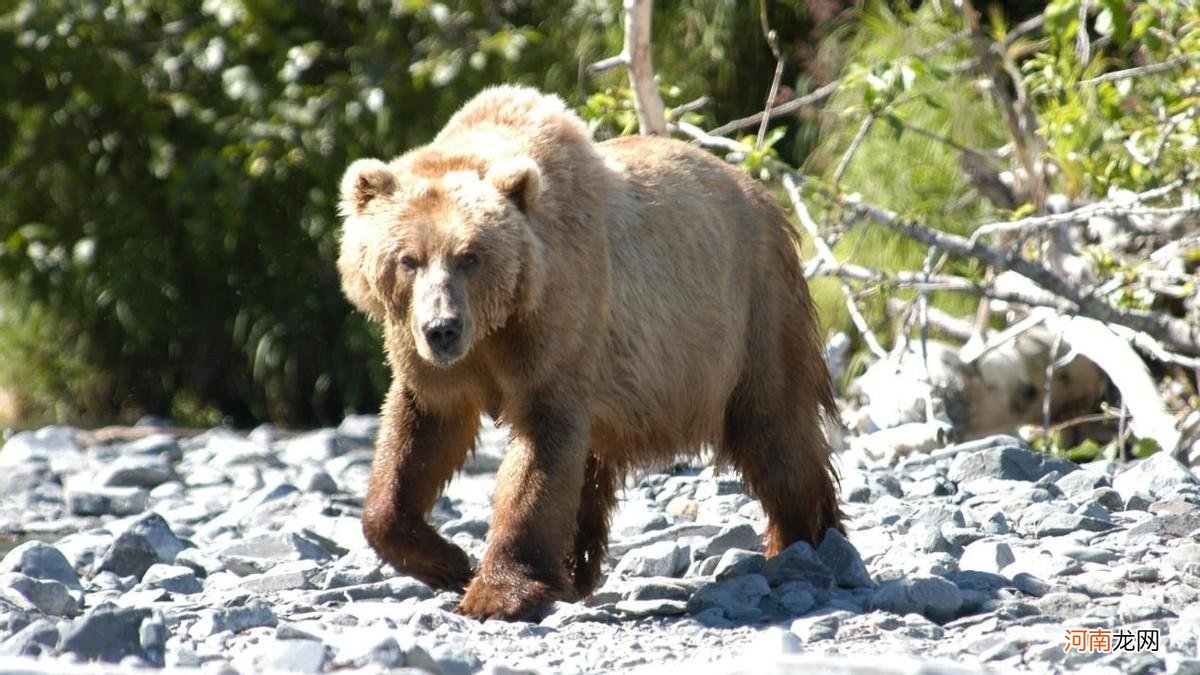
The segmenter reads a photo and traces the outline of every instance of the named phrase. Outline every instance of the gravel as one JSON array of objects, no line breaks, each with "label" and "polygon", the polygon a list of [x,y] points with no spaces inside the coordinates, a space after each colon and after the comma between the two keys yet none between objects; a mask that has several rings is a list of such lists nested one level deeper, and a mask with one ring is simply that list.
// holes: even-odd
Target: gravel
[{"label": "gravel", "polygon": [[[828,531],[816,547],[796,542],[771,560],[762,555],[763,509],[732,474],[694,465],[632,477],[620,495],[602,587],[586,601],[555,603],[538,623],[477,622],[452,613],[459,597],[397,574],[366,546],[358,524],[378,417],[349,416],[336,428],[293,434],[266,425],[246,434],[218,428],[187,439],[163,432],[125,443],[96,444],[74,428],[52,427],[15,434],[0,452],[0,535],[30,539],[0,557],[0,672],[144,672],[145,667],[247,673],[407,670],[445,674],[686,670],[713,672],[968,673],[998,671],[1198,672],[1200,659],[1200,486],[1195,469],[1163,454],[1129,464],[1098,462],[1083,467],[1044,456],[1013,437],[997,436],[912,455],[891,467],[854,448],[839,457],[847,532]],[[505,433],[487,422],[478,453],[434,508],[430,521],[479,561],[491,518],[488,503]],[[1158,651],[1063,652],[1066,629],[1159,631]]]}]

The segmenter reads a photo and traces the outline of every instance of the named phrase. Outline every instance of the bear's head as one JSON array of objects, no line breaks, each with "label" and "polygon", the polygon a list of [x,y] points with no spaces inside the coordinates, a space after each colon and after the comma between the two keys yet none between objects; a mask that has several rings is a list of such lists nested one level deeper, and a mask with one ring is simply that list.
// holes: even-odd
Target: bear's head
[{"label": "bear's head", "polygon": [[340,208],[343,220],[338,266],[345,294],[356,306],[394,331],[426,362],[443,368],[467,356],[475,344],[506,324],[515,315],[533,313],[541,298],[541,243],[529,223],[541,190],[541,174],[535,161],[525,157],[484,160],[474,155],[450,156],[428,149],[407,154],[389,164],[373,159],[358,160],[349,167],[341,183]]}]

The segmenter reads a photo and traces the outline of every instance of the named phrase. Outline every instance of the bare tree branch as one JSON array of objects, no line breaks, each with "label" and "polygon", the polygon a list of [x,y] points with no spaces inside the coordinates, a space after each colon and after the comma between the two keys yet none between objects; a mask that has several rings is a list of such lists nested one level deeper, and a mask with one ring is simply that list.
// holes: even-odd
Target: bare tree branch
[{"label": "bare tree branch", "polygon": [[1177,56],[1166,61],[1110,72],[1079,82],[1079,86],[1094,86],[1099,84],[1166,72],[1200,59],[1200,55],[1193,53]]},{"label": "bare tree branch", "polygon": [[[791,174],[784,174],[782,181],[798,219],[810,236],[820,258],[828,265],[837,266],[837,261],[832,251],[822,237],[816,224],[813,220],[801,198]],[[880,359],[887,358],[887,352],[882,348],[858,306],[855,299],[853,291],[845,279],[839,279],[840,286],[850,317],[871,351]]]},{"label": "bare tree branch", "polygon": [[864,118],[849,146],[839,162],[832,177],[834,184],[839,183],[851,160],[877,118],[875,114],[872,113]]},{"label": "bare tree branch", "polygon": [[1091,217],[1108,216],[1124,217],[1133,216],[1146,216],[1167,217],[1196,214],[1200,212],[1200,205],[1191,205],[1172,207],[1142,207],[1118,205],[1111,202],[1099,202],[1066,213],[1035,217],[1024,218],[1012,221],[992,223],[981,226],[975,230],[970,239],[975,242],[984,237],[999,233],[1019,233],[1026,236],[1077,222],[1084,222]]},{"label": "bare tree branch", "polygon": [[837,91],[840,87],[842,80],[835,80],[807,94],[773,107],[769,112],[765,111],[740,119],[732,121],[712,129],[709,133],[718,136],[724,136],[739,130],[756,126],[767,120],[794,112],[802,108],[820,103]]},{"label": "bare tree branch", "polygon": [[1200,326],[1162,314],[1140,310],[1116,308],[1100,298],[1080,289],[1048,269],[1021,257],[1018,250],[1001,251],[971,240],[925,226],[914,221],[901,218],[891,211],[872,205],[843,200],[844,204],[860,216],[881,224],[928,245],[936,246],[949,253],[963,257],[975,258],[997,269],[1014,271],[1073,305],[1079,314],[1102,321],[1145,332],[1174,350],[1187,355],[1200,355]]},{"label": "bare tree branch", "polygon": [[620,66],[628,67],[631,86],[634,92],[634,104],[639,122],[639,131],[644,134],[667,135],[664,106],[655,81],[651,53],[652,0],[624,0],[624,46],[621,54],[604,59],[589,66],[586,71],[589,75]]}]

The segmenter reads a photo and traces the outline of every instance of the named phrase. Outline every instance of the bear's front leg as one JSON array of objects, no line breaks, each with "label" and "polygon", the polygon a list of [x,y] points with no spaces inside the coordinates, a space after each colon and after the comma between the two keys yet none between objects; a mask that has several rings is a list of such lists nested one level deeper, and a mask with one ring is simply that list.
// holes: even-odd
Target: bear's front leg
[{"label": "bear's front leg", "polygon": [[364,536],[381,558],[402,573],[413,576],[437,588],[462,590],[471,579],[469,559],[461,549],[442,538],[425,520],[436,500],[473,445],[480,422],[479,411],[466,403],[427,410],[418,405],[411,392],[394,381],[386,400],[362,517]]},{"label": "bear's front leg", "polygon": [[491,618],[510,620],[531,619],[545,603],[571,595],[571,585],[564,561],[573,545],[585,466],[588,431],[586,408],[551,401],[536,403],[513,421],[513,432],[497,478],[493,522],[489,534],[487,551],[460,605],[461,613],[483,620]]}]

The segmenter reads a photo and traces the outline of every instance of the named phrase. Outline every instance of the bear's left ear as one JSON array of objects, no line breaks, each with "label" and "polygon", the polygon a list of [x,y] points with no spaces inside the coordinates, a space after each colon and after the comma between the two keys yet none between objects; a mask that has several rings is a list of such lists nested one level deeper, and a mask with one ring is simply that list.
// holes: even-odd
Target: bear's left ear
[{"label": "bear's left ear", "polygon": [[379,197],[391,195],[397,188],[397,181],[394,174],[385,163],[377,159],[360,159],[351,164],[341,180],[340,201],[340,210],[344,216],[360,215],[371,201]]},{"label": "bear's left ear", "polygon": [[527,157],[505,159],[491,166],[486,173],[486,180],[490,182],[503,194],[513,201],[523,213],[528,213],[540,194],[541,186],[540,170],[535,162]]}]

